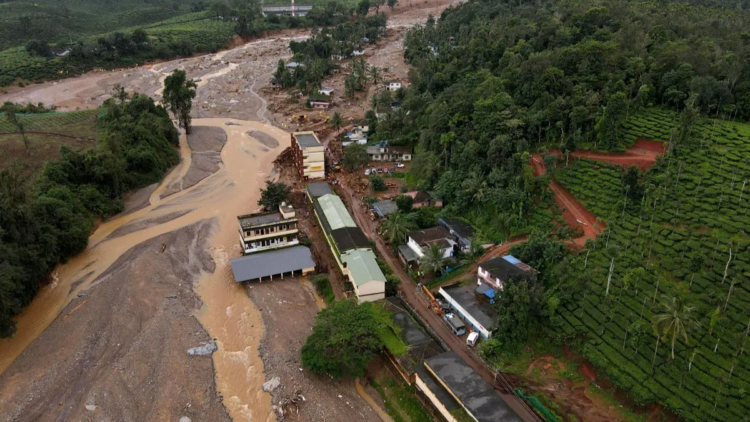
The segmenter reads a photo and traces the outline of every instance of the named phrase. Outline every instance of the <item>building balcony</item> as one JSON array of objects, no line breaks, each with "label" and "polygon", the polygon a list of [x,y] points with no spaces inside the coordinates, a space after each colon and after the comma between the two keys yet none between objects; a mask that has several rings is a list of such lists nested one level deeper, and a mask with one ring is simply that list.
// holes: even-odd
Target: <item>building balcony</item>
[{"label": "building balcony", "polygon": [[296,236],[299,231],[297,227],[292,229],[290,229],[279,231],[271,232],[264,234],[260,235],[244,236],[240,233],[241,240],[245,243],[250,243],[255,242],[261,240],[292,235]]},{"label": "building balcony", "polygon": [[244,253],[249,254],[269,250],[284,247],[293,246],[299,244],[299,240],[296,238],[290,241],[285,241],[273,242],[267,245],[263,245],[254,243],[244,243]]}]

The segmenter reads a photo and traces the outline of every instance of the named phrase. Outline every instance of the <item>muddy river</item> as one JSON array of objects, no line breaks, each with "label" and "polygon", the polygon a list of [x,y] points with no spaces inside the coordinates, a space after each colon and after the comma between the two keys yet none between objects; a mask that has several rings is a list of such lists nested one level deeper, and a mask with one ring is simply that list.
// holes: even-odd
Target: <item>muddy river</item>
[{"label": "muddy river", "polygon": [[[191,164],[191,152],[185,136],[181,137],[182,163],[153,191],[147,207],[101,224],[90,238],[90,247],[67,263],[58,267],[53,276],[54,282],[42,290],[34,301],[18,318],[18,330],[13,338],[0,341],[0,369],[4,370],[58,315],[61,310],[78,294],[91,288],[94,280],[107,281],[100,277],[122,254],[139,244],[155,237],[208,218],[218,218],[218,224],[207,245],[195,245],[195,248],[208,248],[217,267],[213,273],[203,274],[195,288],[203,303],[197,315],[202,325],[217,342],[218,350],[213,356],[217,379],[217,387],[231,416],[236,421],[265,420],[271,413],[270,395],[262,393],[261,386],[264,381],[263,367],[257,349],[263,330],[259,314],[241,286],[233,282],[228,259],[240,255],[235,216],[256,210],[261,184],[270,176],[276,155],[289,145],[290,139],[286,132],[265,123],[214,118],[193,120],[193,125],[219,128],[227,133],[227,141],[221,153],[223,163],[218,171],[195,185],[165,198],[161,196],[165,186],[185,176]],[[112,239],[107,239],[114,231],[132,222],[145,219],[153,219],[178,212],[186,212],[181,217]],[[279,146],[271,149],[247,133],[259,132],[278,140]]]}]

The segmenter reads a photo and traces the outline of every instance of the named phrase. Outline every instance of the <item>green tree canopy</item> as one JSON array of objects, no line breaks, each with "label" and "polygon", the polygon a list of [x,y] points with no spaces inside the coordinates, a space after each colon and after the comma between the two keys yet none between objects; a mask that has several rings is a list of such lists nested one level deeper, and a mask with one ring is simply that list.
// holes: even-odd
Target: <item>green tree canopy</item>
[{"label": "green tree canopy", "polygon": [[538,328],[543,316],[546,302],[544,294],[544,287],[534,274],[525,273],[511,278],[504,283],[502,294],[496,299],[495,306],[498,312],[495,337],[502,339],[504,347],[510,350],[516,349],[524,344],[533,332]]},{"label": "green tree canopy", "polygon": [[370,158],[364,145],[354,143],[344,148],[342,163],[345,168],[350,171],[354,171],[361,166],[369,163]]},{"label": "green tree canopy", "polygon": [[188,135],[190,132],[190,127],[191,119],[190,114],[192,106],[192,101],[196,95],[196,85],[194,81],[186,79],[186,72],[183,70],[175,70],[172,74],[165,79],[163,94],[164,104],[165,102],[178,120],[180,124]]},{"label": "green tree canopy", "polygon": [[268,210],[276,210],[282,202],[287,202],[292,189],[283,182],[275,182],[268,180],[266,182],[266,188],[261,190],[261,197],[257,204]]},{"label": "green tree canopy", "polygon": [[302,364],[316,374],[326,374],[338,379],[347,376],[355,377],[364,375],[368,363],[382,348],[384,344],[379,335],[380,330],[389,329],[377,315],[373,304],[368,302],[359,305],[353,300],[335,301],[331,306],[319,312],[315,319],[314,331],[308,338],[302,349]]},{"label": "green tree canopy", "polygon": [[399,212],[388,215],[381,223],[381,230],[391,244],[398,244],[404,241],[407,234],[416,227],[413,222],[405,215]]},{"label": "green tree canopy", "polygon": [[424,271],[429,271],[434,274],[438,274],[442,272],[447,264],[447,260],[444,256],[440,244],[436,243],[431,243],[424,251],[424,255],[420,261],[420,268]]}]

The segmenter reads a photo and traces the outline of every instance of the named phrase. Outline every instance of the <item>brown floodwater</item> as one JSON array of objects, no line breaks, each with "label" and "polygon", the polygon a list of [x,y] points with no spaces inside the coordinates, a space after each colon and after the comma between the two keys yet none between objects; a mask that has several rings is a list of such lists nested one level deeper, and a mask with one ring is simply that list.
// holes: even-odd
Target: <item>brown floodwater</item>
[{"label": "brown floodwater", "polygon": [[[216,264],[215,272],[203,275],[194,287],[204,303],[195,315],[218,345],[218,351],[213,354],[217,387],[232,418],[236,421],[258,421],[273,420],[270,395],[262,392],[262,384],[265,380],[263,365],[257,350],[263,334],[262,318],[241,285],[234,283],[228,260],[241,254],[235,216],[256,210],[262,184],[271,176],[274,158],[291,143],[288,134],[282,130],[261,122],[214,118],[193,120],[193,126],[212,126],[222,128],[229,135],[221,154],[223,163],[217,172],[191,187],[164,198],[162,193],[167,185],[184,177],[190,166],[192,156],[184,135],[180,140],[181,163],[162,182],[150,197],[150,204],[141,210],[103,222],[91,236],[86,250],[55,270],[52,283],[42,289],[34,300],[17,318],[17,332],[12,338],[0,340],[0,374],[49,325],[78,293],[106,280],[97,280],[121,255],[141,242],[209,217],[217,217],[219,224],[207,244],[193,247],[209,249]],[[111,239],[110,234],[128,223],[188,210],[193,210],[173,220]],[[255,131],[270,135],[279,142],[279,146],[270,149],[248,134]]]}]

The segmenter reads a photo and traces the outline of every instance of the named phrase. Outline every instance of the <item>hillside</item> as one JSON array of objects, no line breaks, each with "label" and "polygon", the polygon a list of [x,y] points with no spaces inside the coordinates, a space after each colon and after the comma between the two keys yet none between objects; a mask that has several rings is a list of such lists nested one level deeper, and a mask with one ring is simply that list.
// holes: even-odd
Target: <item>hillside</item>
[{"label": "hillside", "polygon": [[[481,347],[483,358],[503,367],[523,355],[549,351],[532,349],[534,344],[555,344],[580,353],[638,404],[659,404],[688,421],[737,421],[747,415],[750,361],[743,352],[748,333],[748,229],[750,222],[745,184],[750,175],[750,125],[731,122],[750,120],[750,38],[746,34],[750,17],[742,8],[715,7],[709,2],[646,2],[579,0],[524,2],[477,0],[463,4],[407,34],[405,58],[413,67],[406,91],[381,96],[381,102],[400,101],[402,108],[383,121],[370,118],[371,138],[418,148],[408,177],[421,189],[433,190],[442,196],[447,212],[463,216],[485,232],[490,226],[499,239],[530,231],[530,240],[510,252],[539,271],[536,276],[511,282],[497,304],[495,338]],[[566,222],[597,239],[570,242],[570,230],[552,231],[539,221],[538,208],[547,209],[551,195],[565,212]],[[682,316],[689,343],[681,331],[662,326],[658,343],[652,324],[675,313]],[[569,215],[577,198],[601,223]],[[535,178],[530,159],[540,151],[550,172]],[[653,143],[635,141],[642,139],[670,142],[666,155]],[[574,157],[602,158],[618,153],[606,164]],[[648,173],[622,167],[635,164]]]},{"label": "hillside", "polygon": [[0,149],[4,152],[0,157],[0,171],[14,165],[23,177],[31,177],[37,174],[45,163],[59,157],[61,147],[66,147],[78,152],[83,152],[95,146],[97,137],[97,116],[102,111],[95,109],[67,113],[53,112],[45,114],[33,115],[18,114],[19,119],[23,125],[26,133],[26,143],[16,127],[11,124],[4,114],[0,114]]},{"label": "hillside", "polygon": [[191,12],[191,3],[159,1],[141,1],[137,0],[121,1],[68,0],[59,1],[41,0],[39,1],[13,1],[0,4],[0,50],[15,46],[21,46],[31,39],[43,40],[51,43],[76,41],[81,38],[133,26],[146,24],[163,20],[179,15]]},{"label": "hillside", "polygon": [[[750,125],[702,118],[695,126],[692,141],[645,173],[638,185],[639,195],[630,199],[623,186],[622,169],[593,161],[576,160],[568,167],[559,167],[556,178],[589,209],[607,221],[608,229],[575,261],[578,283],[584,283],[585,298],[578,298],[563,309],[559,327],[568,335],[585,334],[584,355],[640,403],[658,401],[688,421],[740,421],[750,409],[745,393],[750,390],[750,357],[743,352],[747,342],[750,298],[750,258],[748,254],[750,218],[746,185],[750,171],[746,159],[750,154]],[[689,343],[680,338],[675,344],[675,359],[671,358],[669,340],[665,341],[656,352],[651,322],[664,295],[676,297],[695,309],[691,314],[701,327],[688,328]],[[629,138],[667,139],[680,115],[660,110],[647,110],[636,115],[623,126]],[[611,264],[614,268],[607,295],[608,278]],[[585,265],[583,255],[589,256]]]}]

